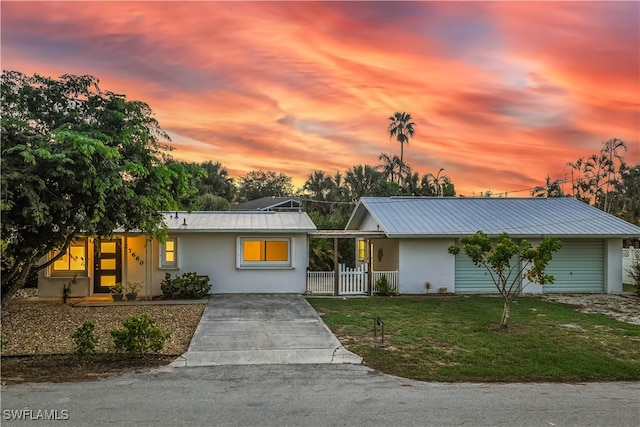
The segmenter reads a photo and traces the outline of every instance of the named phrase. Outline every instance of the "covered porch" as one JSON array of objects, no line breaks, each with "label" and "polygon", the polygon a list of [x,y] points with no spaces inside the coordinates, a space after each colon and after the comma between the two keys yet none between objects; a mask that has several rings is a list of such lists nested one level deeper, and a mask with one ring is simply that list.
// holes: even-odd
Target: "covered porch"
[{"label": "covered porch", "polygon": [[[330,271],[307,271],[306,288],[306,293],[314,295],[374,295],[377,291],[376,282],[385,275],[390,286],[397,292],[398,288],[398,256],[397,241],[388,239],[383,231],[331,230],[321,230],[309,233],[309,238],[333,239],[333,261],[334,269]],[[354,250],[356,253],[354,269],[338,262],[338,242],[339,238],[348,239],[356,239]]]}]

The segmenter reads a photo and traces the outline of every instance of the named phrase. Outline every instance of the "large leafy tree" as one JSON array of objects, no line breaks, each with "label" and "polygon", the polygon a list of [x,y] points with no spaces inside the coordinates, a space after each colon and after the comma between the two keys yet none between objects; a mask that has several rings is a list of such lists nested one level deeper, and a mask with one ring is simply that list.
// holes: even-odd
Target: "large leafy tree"
[{"label": "large leafy tree", "polygon": [[489,273],[504,302],[501,323],[502,328],[507,328],[510,315],[510,303],[519,295],[523,288],[521,281],[522,277],[528,278],[529,282],[542,284],[553,283],[554,277],[545,273],[545,268],[552,258],[554,252],[558,251],[562,246],[561,241],[553,237],[545,237],[535,249],[526,239],[516,243],[507,233],[503,233],[493,240],[482,231],[478,231],[475,235],[461,237],[458,242],[463,246],[453,245],[448,248],[448,252],[454,255],[460,253],[461,250],[469,257],[476,266],[486,269]]},{"label": "large leafy tree", "polygon": [[277,173],[273,171],[266,171],[259,170],[257,171],[249,171],[246,175],[239,178],[237,183],[238,187],[238,197],[241,201],[245,201],[257,199],[264,197],[285,197],[290,196],[293,192],[293,186],[291,177],[281,173]]},{"label": "large leafy tree", "polygon": [[396,139],[400,144],[401,151],[400,152],[400,164],[403,165],[404,163],[403,153],[404,145],[409,143],[410,138],[414,137],[415,132],[414,128],[415,124],[412,120],[411,114],[404,112],[396,112],[388,118],[390,122],[387,129],[390,139]]},{"label": "large leafy tree", "polygon": [[[184,179],[184,173],[166,166],[165,146],[158,141],[168,138],[155,119],[149,106],[143,102],[126,100],[126,96],[100,90],[96,77],[65,75],[57,79],[37,75],[30,76],[14,71],[5,71],[2,75],[1,100],[2,113],[1,128],[2,173],[0,182],[2,219],[2,305],[24,284],[28,274],[44,268],[64,254],[69,244],[81,234],[107,236],[117,229],[138,231],[162,236],[164,228],[160,211],[177,208],[176,196],[171,189],[185,189],[178,181]],[[44,258],[50,252],[58,254],[51,259]]]}]

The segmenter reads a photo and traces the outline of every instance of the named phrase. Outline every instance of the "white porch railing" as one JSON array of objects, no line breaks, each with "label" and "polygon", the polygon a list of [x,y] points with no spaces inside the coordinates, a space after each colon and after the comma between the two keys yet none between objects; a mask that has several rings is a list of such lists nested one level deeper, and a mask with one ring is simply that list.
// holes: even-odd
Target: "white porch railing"
[{"label": "white porch railing", "polygon": [[306,288],[307,292],[316,295],[334,295],[334,272],[321,272],[307,271],[307,281]]},{"label": "white porch railing", "polygon": [[372,271],[372,292],[376,294],[377,290],[376,283],[382,276],[386,276],[389,284],[397,293],[398,291],[398,271]]},{"label": "white porch railing", "polygon": [[[367,294],[368,286],[368,266],[364,264],[357,268],[350,268],[340,263],[338,272],[339,284],[339,295],[363,295]],[[334,271],[321,272],[307,271],[307,284],[306,289],[308,293],[315,295],[334,295],[335,279]],[[398,288],[398,271],[372,271],[372,292],[376,293],[375,282],[385,274],[389,283],[397,292]]]},{"label": "white porch railing", "polygon": [[633,283],[633,279],[632,279],[627,271],[632,265],[635,259],[640,263],[640,249],[631,247],[629,248],[622,248],[622,279],[623,283]]}]

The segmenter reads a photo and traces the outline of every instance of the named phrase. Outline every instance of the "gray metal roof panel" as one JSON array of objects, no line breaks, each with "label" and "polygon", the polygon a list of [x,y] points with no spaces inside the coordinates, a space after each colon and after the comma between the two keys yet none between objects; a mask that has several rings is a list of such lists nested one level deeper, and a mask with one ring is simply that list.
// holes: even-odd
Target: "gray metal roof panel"
[{"label": "gray metal roof panel", "polygon": [[396,197],[384,198],[364,197],[360,202],[349,221],[346,229],[357,229],[367,212],[372,216],[389,237],[434,237],[457,236],[472,234],[479,230],[491,235],[496,235],[505,232],[515,236],[536,236],[547,235],[585,237],[590,236],[613,237],[625,237],[640,236],[640,228],[591,206],[571,198],[442,198],[420,197]]},{"label": "gray metal roof panel", "polygon": [[176,212],[165,213],[164,219],[169,231],[199,232],[232,232],[236,231],[245,232],[249,231],[264,232],[306,232],[315,231],[316,227],[308,215],[304,212],[278,212],[256,211],[247,212],[233,211],[209,211],[205,212]]}]

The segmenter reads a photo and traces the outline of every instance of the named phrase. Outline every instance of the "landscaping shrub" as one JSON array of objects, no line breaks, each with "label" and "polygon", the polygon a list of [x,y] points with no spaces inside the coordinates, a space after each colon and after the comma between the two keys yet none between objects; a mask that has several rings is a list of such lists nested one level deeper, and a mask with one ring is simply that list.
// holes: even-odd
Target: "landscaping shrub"
[{"label": "landscaping shrub", "polygon": [[377,290],[376,294],[382,296],[393,296],[398,294],[397,292],[391,285],[388,281],[387,276],[383,274],[376,282],[376,286]]},{"label": "landscaping shrub", "polygon": [[163,332],[160,328],[155,325],[155,320],[149,318],[144,312],[141,316],[137,317],[134,316],[127,320],[123,321],[123,328],[111,330],[110,334],[114,340],[115,351],[119,353],[125,353],[131,356],[136,356],[152,352],[160,352],[164,347],[165,341],[170,338],[170,334]]},{"label": "landscaping shrub", "polygon": [[640,296],[640,262],[637,258],[629,269],[628,267],[627,271],[633,280],[634,282],[633,284],[636,289],[638,296]]},{"label": "landscaping shrub", "polygon": [[171,274],[167,273],[161,283],[161,289],[164,296],[175,299],[182,298],[201,298],[207,296],[211,289],[211,285],[209,282],[209,277],[200,275],[194,272],[190,272],[171,278]]},{"label": "landscaping shrub", "polygon": [[95,353],[95,349],[98,339],[97,335],[95,333],[95,325],[93,321],[87,320],[72,334],[72,337],[76,346],[75,350],[75,354],[82,357],[85,357]]}]

